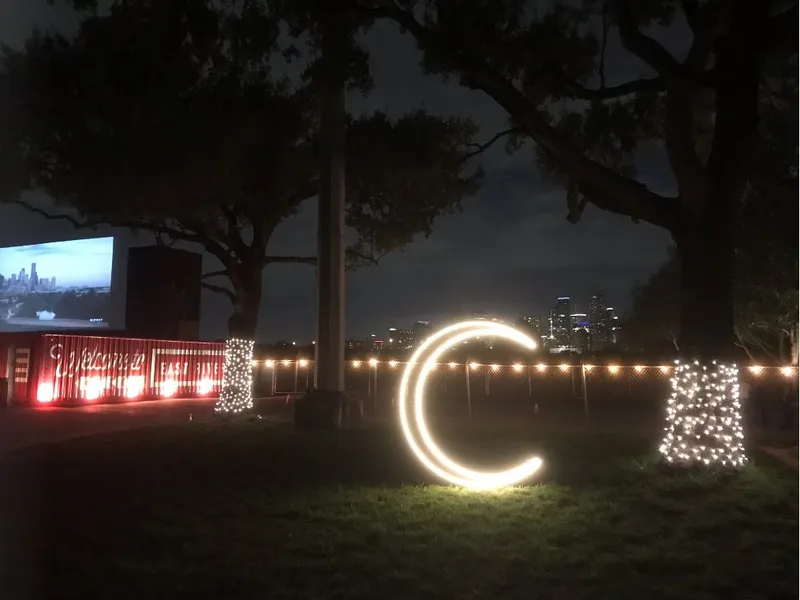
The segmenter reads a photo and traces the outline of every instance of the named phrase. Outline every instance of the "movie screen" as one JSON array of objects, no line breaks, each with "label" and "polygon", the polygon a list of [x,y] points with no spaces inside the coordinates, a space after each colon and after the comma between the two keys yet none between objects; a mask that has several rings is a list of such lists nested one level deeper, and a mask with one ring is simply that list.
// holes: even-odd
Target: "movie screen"
[{"label": "movie screen", "polygon": [[83,329],[107,327],[110,308],[114,237],[105,237],[0,248],[0,332],[57,329]]}]

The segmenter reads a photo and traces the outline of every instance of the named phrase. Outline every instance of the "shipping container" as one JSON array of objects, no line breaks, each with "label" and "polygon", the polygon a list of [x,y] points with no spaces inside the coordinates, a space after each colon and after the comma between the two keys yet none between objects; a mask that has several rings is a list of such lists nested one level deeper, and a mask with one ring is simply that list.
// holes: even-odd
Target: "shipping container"
[{"label": "shipping container", "polygon": [[42,333],[1,333],[0,338],[0,380],[5,380],[0,387],[5,396],[0,402],[15,405],[68,405],[178,397],[182,398],[215,397],[221,385],[225,343],[175,341],[104,336]]}]

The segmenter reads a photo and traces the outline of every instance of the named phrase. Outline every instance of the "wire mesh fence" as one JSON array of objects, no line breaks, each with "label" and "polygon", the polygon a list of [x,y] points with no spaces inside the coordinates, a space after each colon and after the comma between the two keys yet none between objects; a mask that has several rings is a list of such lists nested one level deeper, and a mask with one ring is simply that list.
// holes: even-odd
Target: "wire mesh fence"
[{"label": "wire mesh fence", "polygon": [[[655,431],[663,427],[665,400],[670,392],[671,365],[513,364],[443,363],[436,366],[429,376],[426,388],[427,410],[432,416],[525,421],[556,426],[572,426],[581,423],[600,429]],[[796,421],[796,386],[798,373],[796,367],[769,367],[756,365],[742,368],[741,373],[745,419],[755,426],[762,426],[769,417],[781,423]],[[346,390],[362,404],[364,414],[374,418],[387,418],[395,413],[398,387],[406,362],[370,360],[348,360],[345,374]],[[313,362],[308,360],[267,360],[254,363],[254,393],[258,396],[285,395],[287,402],[313,385]],[[795,413],[774,416],[775,408]]]}]

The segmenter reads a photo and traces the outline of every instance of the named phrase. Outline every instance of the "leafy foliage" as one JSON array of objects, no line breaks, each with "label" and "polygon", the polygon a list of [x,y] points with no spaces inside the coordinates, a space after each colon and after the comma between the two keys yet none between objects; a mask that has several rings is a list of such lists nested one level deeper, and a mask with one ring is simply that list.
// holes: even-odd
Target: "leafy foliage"
[{"label": "leafy foliage", "polygon": [[[13,115],[14,126],[0,144],[0,169],[13,175],[2,200],[16,202],[21,190],[39,188],[82,216],[74,225],[87,226],[103,223],[155,232],[170,238],[200,244],[221,262],[232,287],[208,286],[230,297],[236,310],[258,311],[262,267],[273,262],[314,263],[314,257],[271,256],[267,246],[276,227],[319,190],[320,138],[316,82],[312,80],[293,85],[272,73],[271,64],[279,46],[280,17],[252,4],[254,13],[221,10],[205,0],[117,3],[108,16],[88,16],[75,39],[35,35],[21,53],[5,48],[0,56],[0,85],[5,115]],[[468,171],[465,162],[474,128],[469,121],[437,118],[418,111],[394,121],[379,113],[349,119],[347,222],[360,236],[351,253],[359,264],[372,263],[388,251],[405,248],[418,234],[430,235],[434,218],[458,209],[462,196],[474,193],[481,180],[481,171]]]},{"label": "leafy foliage", "polygon": [[[758,99],[767,86],[796,80],[798,2],[772,0],[756,3],[701,0],[591,0],[539,3],[517,0],[353,0],[373,17],[393,20],[414,37],[423,54],[422,63],[429,72],[458,77],[462,85],[486,93],[509,114],[511,138],[507,147],[513,151],[532,141],[537,167],[564,184],[569,222],[578,222],[587,204],[668,230],[675,241],[689,287],[682,296],[681,347],[692,356],[718,357],[730,351],[734,340],[733,296],[734,234],[741,220],[741,200],[757,174],[759,158],[756,150],[765,131]],[[652,145],[665,149],[677,189],[673,197],[650,189],[636,177],[635,153]],[[789,79],[780,66],[794,64],[794,75]]]},{"label": "leafy foliage", "polygon": [[[766,82],[762,87],[760,113],[763,134],[759,139],[752,177],[742,204],[742,224],[736,239],[736,269],[735,310],[737,337],[740,345],[749,352],[777,356],[786,344],[797,347],[799,268],[797,222],[800,217],[797,193],[798,135],[798,100],[796,64],[780,65],[781,77]],[[659,341],[675,339],[679,326],[680,282],[681,277],[680,256],[674,251],[668,261],[657,270],[646,283],[635,288],[632,309],[626,323],[628,342],[641,347],[659,346]]]}]

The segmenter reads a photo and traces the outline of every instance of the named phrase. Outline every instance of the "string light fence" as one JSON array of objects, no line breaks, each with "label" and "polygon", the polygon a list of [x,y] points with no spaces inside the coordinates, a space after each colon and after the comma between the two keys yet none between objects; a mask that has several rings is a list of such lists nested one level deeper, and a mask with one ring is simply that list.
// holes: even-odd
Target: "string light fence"
[{"label": "string light fence", "polygon": [[[671,393],[670,381],[677,367],[673,364],[627,365],[611,363],[518,363],[506,364],[471,361],[439,363],[431,376],[430,389],[435,392],[440,403],[457,412],[471,416],[480,410],[481,402],[494,397],[517,398],[522,410],[536,414],[556,410],[554,403],[571,404],[573,412],[580,411],[572,416],[588,422],[594,401],[597,411],[606,410],[612,403],[631,411],[646,398],[660,414]],[[395,393],[406,361],[370,358],[346,361],[346,386],[348,391],[365,396],[373,415],[387,416],[393,412]],[[287,401],[312,386],[314,364],[312,360],[266,359],[253,362],[256,396],[286,396]],[[798,371],[796,366],[749,365],[739,369],[742,382],[752,385],[760,381],[775,380],[788,382],[797,381]]]}]

